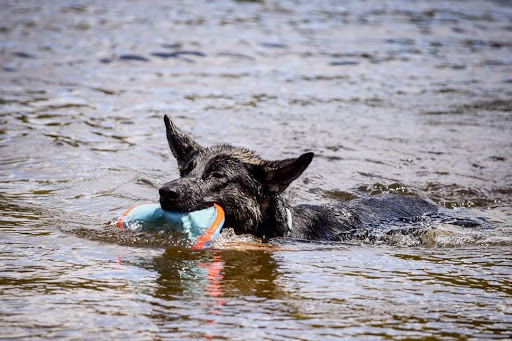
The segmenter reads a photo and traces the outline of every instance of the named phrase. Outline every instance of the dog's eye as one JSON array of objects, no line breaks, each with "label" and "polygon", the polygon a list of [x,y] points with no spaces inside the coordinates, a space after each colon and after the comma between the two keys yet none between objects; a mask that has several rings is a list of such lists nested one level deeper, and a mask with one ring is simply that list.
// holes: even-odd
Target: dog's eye
[{"label": "dog's eye", "polygon": [[192,171],[195,167],[195,163],[194,161],[190,161],[184,168],[181,173],[183,174],[181,175],[186,175]]},{"label": "dog's eye", "polygon": [[208,176],[211,178],[220,179],[224,178],[224,174],[223,174],[219,172],[213,172]]}]

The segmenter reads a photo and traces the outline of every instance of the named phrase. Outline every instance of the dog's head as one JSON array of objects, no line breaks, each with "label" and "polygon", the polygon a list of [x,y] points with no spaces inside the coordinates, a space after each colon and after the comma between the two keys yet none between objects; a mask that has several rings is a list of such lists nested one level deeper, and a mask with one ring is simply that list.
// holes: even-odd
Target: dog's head
[{"label": "dog's head", "polygon": [[208,207],[216,203],[223,207],[226,214],[226,225],[233,228],[238,233],[251,233],[256,234],[256,228],[262,221],[268,207],[274,198],[286,189],[292,181],[299,177],[311,162],[314,154],[306,153],[297,158],[274,161],[267,161],[262,159],[249,150],[226,145],[222,145],[210,147],[202,147],[187,135],[182,132],[170,121],[168,117],[164,116],[167,138],[171,150],[178,163],[180,178],[164,184],[159,190],[161,207],[165,210],[188,212]]}]

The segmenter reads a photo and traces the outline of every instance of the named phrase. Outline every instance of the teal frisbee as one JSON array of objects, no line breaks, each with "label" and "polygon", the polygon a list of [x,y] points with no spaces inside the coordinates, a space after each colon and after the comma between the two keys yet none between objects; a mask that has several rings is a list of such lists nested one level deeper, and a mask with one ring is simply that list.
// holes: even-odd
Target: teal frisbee
[{"label": "teal frisbee", "polygon": [[119,228],[134,230],[151,231],[160,231],[179,232],[193,242],[192,249],[203,249],[208,247],[211,243],[220,233],[225,221],[225,215],[223,210],[219,205],[215,204],[211,207],[200,210],[189,212],[185,212],[167,211],[162,209],[159,204],[142,204],[133,207],[127,210],[117,219],[116,224]]}]

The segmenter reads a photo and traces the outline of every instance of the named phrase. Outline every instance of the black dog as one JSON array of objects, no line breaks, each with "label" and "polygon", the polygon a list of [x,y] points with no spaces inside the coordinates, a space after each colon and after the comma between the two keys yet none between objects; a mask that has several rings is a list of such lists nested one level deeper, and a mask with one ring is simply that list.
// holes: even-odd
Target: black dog
[{"label": "black dog", "polygon": [[170,148],[178,163],[181,178],[167,183],[159,190],[161,207],[166,210],[175,210],[185,212],[192,211],[210,206],[215,202],[225,209],[226,217],[226,227],[232,227],[237,234],[249,233],[261,238],[286,237],[313,240],[344,240],[355,231],[368,231],[387,221],[411,221],[425,214],[437,212],[438,206],[419,198],[388,195],[353,200],[347,203],[317,206],[310,205],[288,206],[280,195],[308,166],[313,159],[314,153],[305,153],[297,158],[274,161],[263,160],[250,150],[238,148],[228,145],[215,146],[206,148],[199,145],[175,126],[168,117],[164,116],[167,137]]}]

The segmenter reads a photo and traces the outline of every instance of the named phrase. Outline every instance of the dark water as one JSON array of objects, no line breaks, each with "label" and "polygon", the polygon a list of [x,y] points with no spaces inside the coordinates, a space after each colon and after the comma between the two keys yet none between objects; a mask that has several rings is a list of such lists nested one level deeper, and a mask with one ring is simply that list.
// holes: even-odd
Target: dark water
[{"label": "dark water", "polygon": [[[483,339],[512,338],[512,3],[505,1],[443,1],[421,2],[399,0],[382,2],[362,1],[247,2],[243,1],[192,2],[8,1],[0,2],[0,220],[0,338],[175,339]],[[266,246],[245,237],[224,236],[216,249],[192,252],[140,235],[123,236],[104,224],[135,203],[157,201],[157,187],[178,175],[166,145],[162,116],[169,113],[178,125],[203,144],[230,143],[258,151],[265,158],[284,158],[315,150],[317,157],[307,171],[287,192],[294,203],[323,203],[386,192],[425,196],[454,212],[487,219],[493,229],[465,228],[438,223],[423,240],[400,235],[371,244],[314,244],[278,241]]]}]

